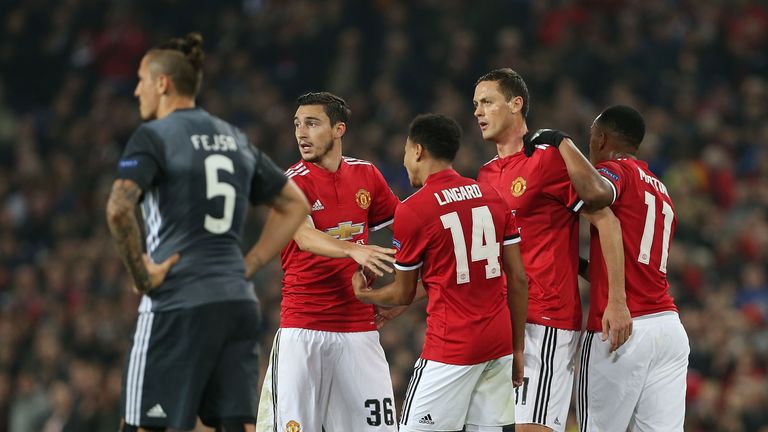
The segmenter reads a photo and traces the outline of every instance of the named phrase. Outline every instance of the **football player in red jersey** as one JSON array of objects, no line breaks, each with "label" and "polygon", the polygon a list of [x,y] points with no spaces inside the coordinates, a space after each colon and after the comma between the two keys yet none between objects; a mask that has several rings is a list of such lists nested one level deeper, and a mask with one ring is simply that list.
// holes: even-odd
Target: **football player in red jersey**
[{"label": "football player in red jersey", "polygon": [[592,124],[589,144],[591,161],[613,189],[612,210],[621,223],[624,256],[626,303],[633,319],[633,333],[631,338],[615,352],[611,352],[609,343],[593,336],[605,330],[605,315],[611,306],[611,295],[601,248],[602,233],[592,228],[588,277],[591,281],[589,318],[583,343],[577,393],[580,431],[682,431],[685,411],[686,378],[690,346],[671,294],[666,276],[669,249],[676,225],[675,209],[666,187],[649,169],[647,163],[637,159],[636,153],[645,133],[645,123],[640,113],[628,106],[613,106],[604,110]]},{"label": "football player in red jersey", "polygon": [[[355,273],[353,282],[356,294],[363,302],[384,305],[408,305],[415,299],[420,276],[427,298],[427,329],[422,353],[415,366],[402,410],[400,431],[509,431],[514,420],[514,394],[512,384],[519,386],[523,379],[524,326],[527,307],[527,284],[518,246],[520,239],[514,217],[494,188],[461,176],[451,167],[460,143],[461,131],[456,121],[441,115],[429,114],[416,117],[410,127],[405,147],[404,163],[413,186],[422,188],[400,204],[395,215],[393,243],[397,249],[395,282],[378,289],[368,288],[361,272]],[[507,277],[502,277],[502,265]]]},{"label": "football player in red jersey", "polygon": [[[366,245],[369,231],[391,225],[398,202],[380,172],[369,162],[342,156],[342,141],[350,112],[344,100],[328,92],[306,94],[298,98],[298,107],[294,118],[295,134],[302,159],[285,172],[306,195],[311,206],[311,212],[306,225],[301,228],[281,254],[284,271],[280,328],[275,336],[270,363],[262,390],[257,428],[261,432],[287,429],[289,425],[296,430],[336,432],[359,431],[396,431],[393,391],[388,366],[374,321],[374,308],[356,299],[351,283],[352,275],[361,263],[378,274],[388,270],[394,250]],[[366,385],[360,385],[360,377],[365,377]]]},{"label": "football player in red jersey", "polygon": [[[622,277],[620,229],[615,217],[608,211],[598,210],[608,205],[612,196],[612,190],[585,158],[574,159],[573,167],[566,167],[562,156],[575,152],[581,154],[570,139],[558,139],[542,144],[551,134],[540,135],[536,141],[528,132],[526,121],[529,105],[529,93],[523,78],[510,68],[493,70],[478,79],[473,99],[474,111],[484,139],[496,144],[498,155],[480,169],[477,181],[494,186],[514,213],[522,236],[527,240],[520,245],[523,262],[529,279],[528,319],[526,326],[525,376],[522,387],[516,393],[516,431],[564,431],[571,398],[575,359],[582,327],[582,314],[578,283],[578,215],[583,206],[598,212],[593,221],[602,232],[612,281],[620,289]],[[625,305],[611,321],[612,341],[617,347],[629,336],[631,321]]]}]

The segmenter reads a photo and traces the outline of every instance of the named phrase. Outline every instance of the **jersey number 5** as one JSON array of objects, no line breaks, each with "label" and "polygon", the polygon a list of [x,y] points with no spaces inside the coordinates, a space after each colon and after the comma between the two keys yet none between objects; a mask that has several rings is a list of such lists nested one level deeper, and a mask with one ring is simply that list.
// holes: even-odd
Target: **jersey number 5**
[{"label": "jersey number 5", "polygon": [[[500,254],[500,245],[496,240],[496,232],[491,212],[487,206],[472,208],[472,244],[470,254],[472,262],[486,260],[485,270],[487,279],[495,278],[501,275],[499,258]],[[457,284],[469,283],[470,279],[467,249],[462,224],[456,211],[441,216],[441,220],[445,229],[450,229],[454,245],[454,250],[456,262]]]},{"label": "jersey number 5", "polygon": [[232,185],[219,180],[219,169],[234,174],[234,166],[232,161],[229,157],[218,154],[208,156],[204,161],[206,178],[206,196],[208,200],[223,195],[224,201],[223,217],[217,218],[206,213],[203,227],[208,231],[214,234],[221,234],[227,232],[231,228],[235,205],[236,190]]},{"label": "jersey number 5", "polygon": [[[645,203],[647,206],[647,211],[644,229],[640,245],[640,251],[637,259],[641,263],[648,265],[650,261],[650,253],[654,239],[656,220],[656,197],[647,191],[645,193]],[[659,269],[662,273],[666,273],[672,222],[674,218],[674,214],[670,205],[666,202],[662,200],[662,213],[664,217],[663,226],[663,232],[661,250],[661,256]]]}]

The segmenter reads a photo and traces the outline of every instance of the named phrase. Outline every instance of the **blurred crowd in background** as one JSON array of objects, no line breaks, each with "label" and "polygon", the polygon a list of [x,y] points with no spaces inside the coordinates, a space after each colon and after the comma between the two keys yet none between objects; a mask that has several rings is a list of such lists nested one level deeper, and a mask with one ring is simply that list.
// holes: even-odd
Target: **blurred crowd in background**
[{"label": "blurred crowd in background", "polygon": [[[138,63],[146,49],[168,38],[196,30],[204,33],[207,56],[200,106],[240,127],[284,168],[299,159],[292,127],[295,97],[307,91],[328,90],[345,97],[354,111],[344,141],[344,154],[374,161],[401,199],[412,193],[401,161],[407,126],[415,114],[430,111],[452,115],[464,126],[465,138],[455,168],[471,177],[496,149],[482,140],[471,109],[475,79],[492,68],[511,67],[525,77],[531,93],[529,128],[553,127],[570,132],[584,151],[591,121],[606,106],[619,103],[635,106],[645,115],[648,133],[639,153],[666,184],[675,203],[678,223],[667,273],[691,344],[685,431],[768,431],[768,48],[768,4],[764,1],[726,0],[496,0],[478,1],[444,0],[217,0],[2,0],[0,8],[0,432],[114,431],[118,423],[121,367],[135,321],[137,301],[106,228],[104,207],[118,156],[140,119],[133,94]],[[409,312],[382,328],[382,336],[399,402],[421,347],[424,328],[424,305],[414,305]],[[280,269],[277,263],[256,278],[264,313],[264,361],[279,321]],[[254,241],[265,214],[259,210],[250,215],[246,247]]]}]

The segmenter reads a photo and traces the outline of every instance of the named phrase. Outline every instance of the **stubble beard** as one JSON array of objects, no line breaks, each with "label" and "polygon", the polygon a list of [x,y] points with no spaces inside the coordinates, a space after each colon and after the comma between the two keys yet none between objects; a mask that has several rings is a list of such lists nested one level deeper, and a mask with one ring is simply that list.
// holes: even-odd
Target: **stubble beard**
[{"label": "stubble beard", "polygon": [[302,159],[307,162],[312,163],[317,163],[321,161],[333,148],[334,144],[332,140],[321,147],[319,149],[314,156],[309,156],[302,154]]}]

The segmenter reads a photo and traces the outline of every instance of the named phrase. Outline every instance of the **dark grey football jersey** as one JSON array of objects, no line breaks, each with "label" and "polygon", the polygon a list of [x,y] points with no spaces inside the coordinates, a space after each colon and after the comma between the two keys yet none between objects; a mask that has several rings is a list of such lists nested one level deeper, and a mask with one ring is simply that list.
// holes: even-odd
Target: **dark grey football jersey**
[{"label": "dark grey football jersey", "polygon": [[142,207],[146,231],[146,251],[155,262],[160,262],[176,252],[181,253],[181,259],[171,270],[163,284],[143,299],[141,309],[154,311],[193,307],[201,304],[237,300],[256,300],[254,291],[244,277],[244,262],[240,246],[244,220],[249,201],[254,204],[267,202],[279,193],[286,181],[285,175],[267,156],[251,145],[239,129],[199,108],[176,111],[164,118],[146,123],[139,127],[129,140],[119,164],[117,177],[134,180],[144,191]]}]

